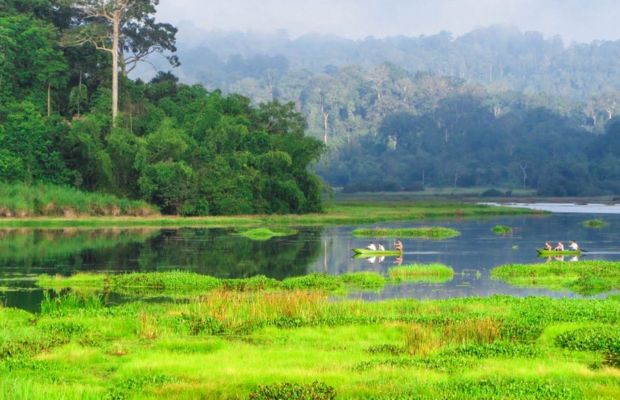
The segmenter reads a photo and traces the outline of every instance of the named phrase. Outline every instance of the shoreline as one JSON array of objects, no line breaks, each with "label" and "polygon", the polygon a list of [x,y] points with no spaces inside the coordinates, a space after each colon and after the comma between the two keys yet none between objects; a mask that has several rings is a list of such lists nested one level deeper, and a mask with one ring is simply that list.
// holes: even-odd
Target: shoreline
[{"label": "shoreline", "polygon": [[382,222],[413,221],[442,218],[467,218],[499,216],[542,215],[547,213],[532,210],[502,206],[493,206],[468,203],[426,202],[378,202],[339,202],[326,205],[326,212],[322,214],[290,215],[251,215],[229,216],[187,217],[172,216],[150,217],[96,217],[88,216],[73,218],[56,217],[0,218],[0,229],[21,228],[88,228],[109,227],[120,228],[143,227],[174,227],[178,228],[189,227],[218,228],[264,226],[274,225],[305,226],[360,224],[369,224]]}]

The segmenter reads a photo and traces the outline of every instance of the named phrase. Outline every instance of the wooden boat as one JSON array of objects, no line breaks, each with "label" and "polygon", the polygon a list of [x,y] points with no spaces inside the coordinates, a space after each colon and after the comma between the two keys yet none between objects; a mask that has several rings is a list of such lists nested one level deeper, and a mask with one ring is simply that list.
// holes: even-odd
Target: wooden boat
[{"label": "wooden boat", "polygon": [[402,255],[402,251],[396,250],[372,250],[364,248],[357,248],[352,251],[358,256],[368,257],[391,256],[398,256]]},{"label": "wooden boat", "polygon": [[582,250],[568,250],[560,251],[552,250],[538,249],[537,251],[539,256],[542,257],[566,256],[578,256],[582,254]]}]

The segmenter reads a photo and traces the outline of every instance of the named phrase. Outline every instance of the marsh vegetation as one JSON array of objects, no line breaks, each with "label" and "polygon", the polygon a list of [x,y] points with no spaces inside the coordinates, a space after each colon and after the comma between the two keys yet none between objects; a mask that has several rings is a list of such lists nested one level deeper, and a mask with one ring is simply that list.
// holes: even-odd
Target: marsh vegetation
[{"label": "marsh vegetation", "polygon": [[176,398],[273,399],[277,393],[315,393],[317,398],[444,398],[585,399],[589,398],[614,399],[620,395],[618,381],[619,299],[593,300],[494,297],[429,301],[403,300],[372,302],[330,299],[328,292],[304,284],[317,279],[302,277],[290,289],[230,286],[211,287],[211,280],[204,287],[210,290],[187,291],[180,276],[152,277],[134,275],[121,278],[116,283],[139,281],[174,289],[174,300],[154,302],[137,299],[112,306],[102,294],[83,293],[80,279],[74,279],[64,290],[45,299],[38,314],[0,307],[0,397],[13,399],[74,398]]}]

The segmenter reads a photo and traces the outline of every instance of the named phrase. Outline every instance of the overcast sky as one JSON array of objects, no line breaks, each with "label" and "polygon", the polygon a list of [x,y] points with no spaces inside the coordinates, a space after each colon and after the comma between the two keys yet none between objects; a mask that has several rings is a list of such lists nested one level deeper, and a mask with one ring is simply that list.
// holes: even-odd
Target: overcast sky
[{"label": "overcast sky", "polygon": [[597,39],[620,39],[620,0],[160,0],[159,20],[179,24],[184,21],[190,21],[198,27],[209,30],[263,31],[270,32],[284,28],[293,36],[314,32],[338,35],[351,38],[363,38],[369,36],[381,37],[397,35],[416,36],[422,34],[432,34],[445,30],[459,35],[477,27],[495,24],[510,24],[525,30],[537,30],[548,36],[559,34],[568,42],[574,41],[587,42]]}]

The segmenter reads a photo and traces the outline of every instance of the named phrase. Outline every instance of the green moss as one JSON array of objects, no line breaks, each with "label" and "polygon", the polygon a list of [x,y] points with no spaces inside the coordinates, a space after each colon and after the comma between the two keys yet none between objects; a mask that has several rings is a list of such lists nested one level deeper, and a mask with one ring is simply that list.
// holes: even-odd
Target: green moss
[{"label": "green moss", "polygon": [[245,237],[251,240],[260,241],[267,241],[275,237],[283,237],[295,235],[298,231],[291,229],[284,229],[282,228],[273,230],[269,228],[254,228],[239,233],[240,235]]},{"label": "green moss", "polygon": [[419,228],[396,228],[392,229],[386,228],[362,229],[356,229],[353,233],[354,237],[365,238],[415,238],[441,240],[455,237],[461,235],[458,231],[450,228],[440,227],[423,227]]},{"label": "green moss", "polygon": [[556,262],[527,265],[510,265],[498,267],[492,270],[491,275],[493,279],[503,280],[510,284],[518,286],[547,288],[553,290],[568,290],[585,295],[590,295],[620,289],[620,262],[592,261],[581,261],[568,263]]},{"label": "green moss", "polygon": [[492,228],[492,232],[497,235],[500,236],[505,236],[509,235],[513,233],[513,228],[508,226],[502,225],[496,225],[496,226]]},{"label": "green moss", "polygon": [[393,267],[389,269],[388,273],[392,282],[417,282],[440,283],[451,281],[453,279],[454,273],[453,269],[447,266],[440,264],[414,264],[412,265]]}]

